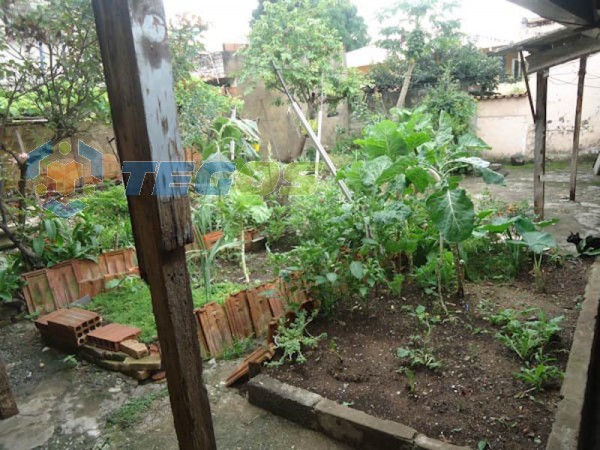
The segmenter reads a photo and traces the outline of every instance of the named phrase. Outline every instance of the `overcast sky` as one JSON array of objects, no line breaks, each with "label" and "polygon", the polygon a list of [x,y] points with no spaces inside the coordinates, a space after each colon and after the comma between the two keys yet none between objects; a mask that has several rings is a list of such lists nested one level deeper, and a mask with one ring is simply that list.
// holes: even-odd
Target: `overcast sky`
[{"label": "overcast sky", "polygon": [[[209,50],[220,50],[223,42],[233,43],[244,42],[249,31],[249,21],[253,10],[256,6],[258,0],[196,0],[195,6],[191,5],[194,0],[165,0],[165,6],[168,17],[188,12],[200,15],[209,26],[206,36],[205,43]],[[532,13],[505,0],[458,0],[461,4],[458,14],[463,24],[463,29],[467,34],[481,36],[485,42],[492,41],[497,39],[505,43],[520,39],[519,31],[521,22],[524,17],[535,17]],[[391,4],[392,0],[349,0],[358,7],[359,14],[363,16],[368,23],[371,36],[375,38],[378,30],[379,25],[375,17],[381,9]]]}]

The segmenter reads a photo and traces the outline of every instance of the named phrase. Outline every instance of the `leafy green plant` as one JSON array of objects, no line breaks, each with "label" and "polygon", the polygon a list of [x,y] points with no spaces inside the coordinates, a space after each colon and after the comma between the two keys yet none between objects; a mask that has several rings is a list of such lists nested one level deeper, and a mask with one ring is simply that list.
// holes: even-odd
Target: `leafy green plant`
[{"label": "leafy green plant", "polygon": [[429,257],[426,264],[420,266],[415,269],[414,274],[415,279],[418,285],[422,287],[427,294],[431,295],[435,294],[439,284],[438,276],[441,277],[441,284],[445,289],[450,290],[455,283],[454,260],[452,252],[445,251],[441,259],[434,254]]},{"label": "leafy green plant", "polygon": [[307,360],[302,352],[303,348],[315,348],[320,340],[324,339],[328,336],[324,333],[318,336],[312,336],[306,329],[309,323],[313,320],[314,316],[309,316],[304,310],[297,313],[294,321],[290,323],[286,323],[285,317],[280,318],[277,330],[277,334],[273,337],[277,349],[284,352],[279,360],[268,363],[273,366],[280,366],[286,361],[302,364]]},{"label": "leafy green plant", "polygon": [[[85,308],[99,313],[106,321],[132,325],[141,329],[140,339],[145,342],[151,342],[157,333],[149,287],[138,277],[125,277],[122,282],[117,281],[110,283],[113,287],[94,297]],[[212,295],[208,300],[203,289],[192,289],[194,307],[200,307],[210,301],[215,301],[222,304],[230,295],[240,291],[244,286],[232,283],[215,283],[212,287]]]},{"label": "leafy green plant", "polygon": [[435,324],[439,323],[441,320],[439,316],[433,315],[430,314],[423,305],[418,305],[414,310],[409,313],[412,316],[416,318],[421,326],[425,327],[426,331],[426,340],[430,335],[432,330]]},{"label": "leafy green plant", "polygon": [[402,348],[398,348],[396,353],[399,358],[407,363],[412,368],[419,368],[423,367],[429,370],[433,370],[442,367],[442,363],[434,356],[432,349],[424,348],[416,348],[412,349]]},{"label": "leafy green plant", "polygon": [[32,239],[32,247],[34,251],[44,262],[49,267],[70,259],[93,259],[99,254],[100,250],[98,235],[102,231],[102,227],[93,223],[86,214],[80,213],[68,221],[49,214],[40,222],[37,235]]},{"label": "leafy green plant", "polygon": [[221,359],[228,360],[236,359],[244,355],[254,348],[256,344],[252,338],[247,338],[239,340],[234,339],[233,345],[225,349],[221,355]]},{"label": "leafy green plant", "polygon": [[102,227],[98,235],[99,246],[104,250],[109,250],[132,246],[134,244],[133,235],[125,190],[123,186],[114,184],[108,182],[100,189],[96,189],[94,193],[85,197],[84,201],[87,206],[85,213],[89,220],[96,225]]},{"label": "leafy green plant", "polygon": [[24,282],[20,275],[20,272],[17,267],[18,263],[18,259],[13,259],[7,266],[0,270],[0,301],[8,302],[12,301],[17,292],[24,286]]},{"label": "leafy green plant", "polygon": [[129,293],[135,293],[142,289],[144,285],[139,276],[133,275],[127,275],[120,278],[113,279],[105,283],[105,288],[109,290],[113,289],[118,288]]},{"label": "leafy green plant", "polygon": [[524,313],[516,313],[511,309],[492,317],[494,317],[493,322],[502,324],[502,331],[496,334],[496,338],[519,356],[519,358],[525,361],[529,361],[537,354],[544,351],[554,336],[558,334],[561,330],[560,323],[565,317],[559,316],[552,319],[548,320],[544,312],[540,310],[535,310],[536,318],[529,320],[523,320]]},{"label": "leafy green plant", "polygon": [[392,281],[389,282],[389,286],[392,293],[399,297],[402,295],[403,286],[405,281],[405,276],[401,274],[397,274],[393,277]]},{"label": "leafy green plant", "polygon": [[467,133],[471,130],[473,121],[476,111],[476,104],[474,98],[466,92],[461,90],[457,82],[453,80],[449,74],[445,73],[441,78],[436,86],[431,88],[423,102],[423,107],[435,117],[439,116],[441,112],[447,112],[451,118],[453,133],[458,136]]},{"label": "leafy green plant", "polygon": [[246,243],[245,236],[245,230],[249,227],[255,227],[264,223],[270,218],[271,212],[264,200],[260,196],[254,195],[246,195],[233,191],[226,196],[220,199],[219,206],[223,215],[223,229],[225,236],[231,240],[237,239],[240,251],[242,269],[247,283],[251,282],[246,262],[245,247]]},{"label": "leafy green plant", "polygon": [[550,365],[545,362],[540,362],[530,367],[521,367],[520,372],[515,373],[515,377],[531,387],[537,391],[542,391],[545,386],[560,380],[564,377],[564,373],[557,367],[553,365]]},{"label": "leafy green plant", "polygon": [[62,362],[69,366],[70,368],[74,368],[78,367],[79,363],[75,355],[66,355],[62,360]]},{"label": "leafy green plant", "polygon": [[521,253],[525,249],[532,253],[533,267],[536,289],[539,293],[545,291],[545,283],[542,268],[542,263],[544,254],[549,251],[557,248],[557,243],[553,236],[549,233],[540,231],[540,229],[556,223],[556,220],[551,220],[535,222],[529,218],[522,215],[517,215],[510,217],[499,217],[495,218],[489,222],[478,227],[478,231],[485,233],[503,234],[506,238],[504,241],[509,247],[513,256],[515,267],[518,267]]},{"label": "leafy green plant", "polygon": [[202,275],[205,297],[209,300],[212,296],[212,273],[218,253],[229,248],[237,247],[237,243],[233,240],[222,237],[209,248],[202,236],[213,230],[219,223],[215,213],[219,211],[216,204],[205,201],[196,207],[192,212],[193,226],[195,239],[198,249],[186,252],[188,263],[192,265],[197,264]]}]

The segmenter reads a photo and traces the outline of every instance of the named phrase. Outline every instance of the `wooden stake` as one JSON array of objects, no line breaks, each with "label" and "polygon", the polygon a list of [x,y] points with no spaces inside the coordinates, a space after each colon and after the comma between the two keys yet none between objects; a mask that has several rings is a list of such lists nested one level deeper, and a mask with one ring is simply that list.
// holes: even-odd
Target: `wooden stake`
[{"label": "wooden stake", "polygon": [[[188,196],[171,190],[164,196],[153,195],[154,186],[165,190],[172,181],[148,172],[139,195],[128,195],[128,201],[141,274],[149,284],[163,360],[166,370],[173,418],[180,448],[214,450],[216,446],[208,397],[202,378],[202,363],[198,340],[184,246],[193,240]],[[167,40],[167,25],[162,0],[92,0],[120,161],[152,161],[156,162],[183,161],[184,157],[178,133],[170,52]]]},{"label": "wooden stake", "polygon": [[579,150],[582,115],[583,98],[585,81],[587,64],[587,56],[583,56],[580,61],[577,96],[576,110],[574,128],[573,147],[571,165],[570,190],[570,196],[569,194],[570,201],[575,201],[576,197],[576,188],[578,164],[578,158]]},{"label": "wooden stake", "polygon": [[0,359],[0,420],[3,420],[18,414],[19,413],[15,399],[10,388],[8,377],[5,365]]},{"label": "wooden stake", "polygon": [[529,81],[529,76],[527,68],[525,59],[522,51],[519,52],[522,72],[524,77],[528,98],[533,121],[535,122],[536,114],[531,93]]},{"label": "wooden stake", "polygon": [[537,72],[536,110],[535,131],[534,162],[534,209],[535,213],[540,219],[544,219],[545,183],[545,161],[546,145],[547,123],[547,99],[549,71],[547,69]]}]

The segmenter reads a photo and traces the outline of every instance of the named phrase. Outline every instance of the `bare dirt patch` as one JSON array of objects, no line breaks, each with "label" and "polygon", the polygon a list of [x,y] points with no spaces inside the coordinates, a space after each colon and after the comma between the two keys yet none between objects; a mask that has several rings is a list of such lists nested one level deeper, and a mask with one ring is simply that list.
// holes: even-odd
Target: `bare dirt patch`
[{"label": "bare dirt patch", "polygon": [[488,441],[492,449],[543,449],[550,432],[556,405],[560,398],[558,385],[541,393],[527,392],[528,387],[512,375],[524,364],[493,336],[500,330],[483,319],[484,314],[476,307],[482,303],[492,309],[540,307],[549,317],[564,316],[560,337],[552,344],[558,368],[565,370],[574,330],[587,279],[590,261],[574,259],[566,262],[564,266],[546,268],[547,293],[535,294],[531,273],[523,272],[510,284],[468,284],[466,302],[450,306],[454,319],[435,326],[430,337],[430,346],[444,366],[436,371],[416,370],[413,391],[406,375],[397,372],[402,363],[396,355],[397,347],[410,347],[410,336],[424,333],[416,318],[404,312],[403,307],[423,305],[432,311],[433,299],[409,284],[401,298],[385,292],[372,299],[369,314],[343,305],[331,319],[319,319],[309,325],[310,334],[327,333],[328,337],[320,343],[317,349],[306,352],[307,363],[266,369],[269,375],[378,417],[404,423],[431,437],[475,448],[480,441]]}]

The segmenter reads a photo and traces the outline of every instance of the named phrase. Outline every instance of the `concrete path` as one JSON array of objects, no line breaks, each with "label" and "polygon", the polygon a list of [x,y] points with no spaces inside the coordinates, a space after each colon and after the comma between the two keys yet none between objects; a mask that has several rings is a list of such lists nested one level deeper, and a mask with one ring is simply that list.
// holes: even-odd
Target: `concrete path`
[{"label": "concrete path", "polygon": [[[58,351],[45,347],[31,321],[0,328],[0,354],[7,366],[10,379],[20,411],[19,415],[0,422],[0,450],[59,449],[105,450],[114,449],[156,449],[165,450],[178,448],[168,398],[164,396],[154,401],[149,410],[141,416],[141,420],[130,428],[122,429],[105,425],[107,418],[127,402],[166,389],[166,383],[139,385],[136,381],[118,373],[109,372],[82,362],[76,368]],[[222,382],[237,364],[234,360],[206,364],[205,376],[210,397],[218,449],[232,449],[254,450],[264,449],[331,450],[348,448],[317,433],[308,430],[250,405],[237,389],[226,388]]]},{"label": "concrete path", "polygon": [[[594,176],[589,163],[582,163],[579,167],[576,202],[569,202],[569,191],[570,175],[568,167],[564,164],[549,164],[546,176],[546,197],[545,219],[559,218],[559,223],[546,229],[555,236],[561,250],[576,253],[574,246],[565,241],[570,232],[578,232],[583,236],[591,234],[600,235],[600,176]],[[474,194],[477,200],[487,188],[493,197],[511,203],[526,201],[533,206],[533,169],[531,165],[519,167],[506,165],[502,168],[509,172],[506,178],[506,186],[499,186],[485,185],[481,178],[469,177],[461,183],[463,187]]]}]

